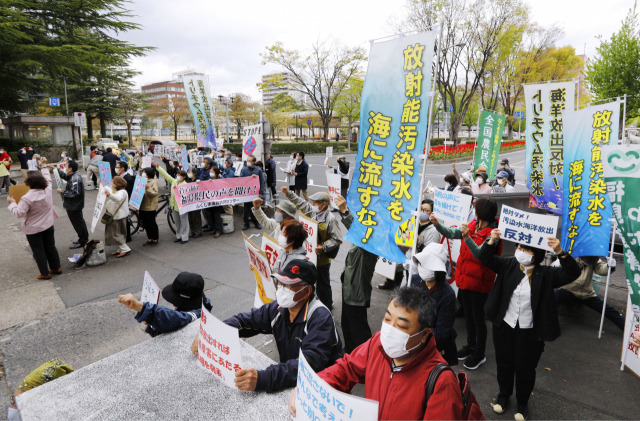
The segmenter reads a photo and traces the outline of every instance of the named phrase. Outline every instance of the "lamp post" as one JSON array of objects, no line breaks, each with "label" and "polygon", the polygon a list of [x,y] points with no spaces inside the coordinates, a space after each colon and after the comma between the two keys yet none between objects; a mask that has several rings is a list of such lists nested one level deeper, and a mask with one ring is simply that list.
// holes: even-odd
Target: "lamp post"
[{"label": "lamp post", "polygon": [[226,106],[226,129],[227,143],[229,140],[229,105],[232,104],[235,98],[233,96],[229,96],[230,102],[230,103],[225,101],[225,102],[222,101],[224,97],[221,95],[219,95],[218,98],[220,102]]}]

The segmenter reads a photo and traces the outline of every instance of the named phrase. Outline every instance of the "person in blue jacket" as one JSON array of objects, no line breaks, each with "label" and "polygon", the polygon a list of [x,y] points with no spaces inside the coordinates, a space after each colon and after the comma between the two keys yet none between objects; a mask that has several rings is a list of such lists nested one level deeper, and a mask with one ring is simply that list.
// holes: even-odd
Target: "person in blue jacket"
[{"label": "person in blue jacket", "polygon": [[132,294],[120,295],[117,301],[136,311],[135,319],[139,322],[143,322],[148,326],[144,331],[154,337],[160,334],[171,332],[179,329],[200,318],[201,314],[201,308],[203,304],[208,311],[212,310],[211,303],[204,293],[204,280],[201,275],[188,272],[180,272],[172,283],[162,290],[162,297],[176,307],[172,309],[157,304],[143,303],[136,299]]},{"label": "person in blue jacket", "polygon": [[221,179],[222,178],[234,178],[236,170],[233,165],[233,160],[229,158],[225,160],[225,167],[222,173]]},{"label": "person in blue jacket", "polygon": [[[260,334],[273,334],[281,361],[262,370],[251,368],[245,368],[236,373],[235,383],[238,390],[274,392],[296,386],[297,379],[299,350],[301,350],[311,367],[318,372],[330,366],[343,355],[342,344],[337,332],[333,318],[329,310],[315,296],[315,285],[318,275],[314,265],[307,260],[291,260],[283,270],[273,276],[276,287],[276,301],[264,305],[249,312],[237,314],[223,322],[238,329],[240,337],[250,337]],[[197,356],[198,352],[198,334],[191,345],[192,352]]]}]

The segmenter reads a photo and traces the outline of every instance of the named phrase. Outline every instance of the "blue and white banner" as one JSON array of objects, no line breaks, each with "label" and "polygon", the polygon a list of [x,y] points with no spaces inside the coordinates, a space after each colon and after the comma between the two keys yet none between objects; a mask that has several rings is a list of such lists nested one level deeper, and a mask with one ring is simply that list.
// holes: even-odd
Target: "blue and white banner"
[{"label": "blue and white banner", "polygon": [[213,118],[210,92],[208,78],[201,76],[183,76],[183,83],[189,106],[192,113],[195,125],[198,146],[207,147],[213,149],[217,149],[223,145],[220,139],[220,145],[217,144],[213,124]]},{"label": "blue and white banner", "polygon": [[180,151],[180,166],[181,164],[183,170],[187,171],[189,168],[188,152],[186,146],[187,145],[182,145]]},{"label": "blue and white banner", "polygon": [[435,33],[427,32],[383,42],[373,43],[371,47],[368,68],[361,99],[361,127],[358,151],[352,184],[347,197],[348,206],[355,216],[346,238],[351,243],[393,262],[402,263],[407,259],[395,243],[394,237],[399,226],[416,210],[421,199],[419,170],[426,139],[430,104],[431,74]]},{"label": "blue and white banner", "polygon": [[147,181],[147,179],[137,175],[134,182],[134,186],[132,192],[129,202],[129,206],[135,210],[139,210],[145,192],[145,188]]},{"label": "blue and white banner", "polygon": [[562,217],[562,248],[575,257],[586,256],[608,256],[611,230],[612,209],[603,172],[603,166],[601,158],[601,145],[617,144],[619,124],[620,102],[615,102],[593,106],[577,111],[568,111],[563,112],[564,126],[564,197]]}]

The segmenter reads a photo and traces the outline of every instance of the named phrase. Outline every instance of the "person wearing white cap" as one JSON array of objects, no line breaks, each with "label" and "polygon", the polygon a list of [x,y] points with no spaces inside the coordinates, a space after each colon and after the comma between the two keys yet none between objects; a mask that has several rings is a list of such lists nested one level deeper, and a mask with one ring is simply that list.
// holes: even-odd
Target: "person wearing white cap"
[{"label": "person wearing white cap", "polygon": [[268,218],[261,207],[264,201],[260,198],[256,198],[253,202],[252,212],[259,223],[263,228],[263,230],[270,233],[273,238],[278,239],[282,234],[282,223],[287,220],[295,220],[297,209],[294,204],[287,200],[280,201],[276,207],[274,213],[274,218]]},{"label": "person wearing white cap", "polygon": [[452,163],[452,167],[454,176],[459,180],[459,186],[462,187],[467,186],[471,186],[472,179],[471,178],[471,174],[468,172],[459,173],[456,167],[456,163]]},{"label": "person wearing white cap", "polygon": [[436,346],[438,350],[450,366],[458,364],[457,349],[455,341],[456,335],[454,327],[456,312],[456,296],[453,289],[446,280],[446,263],[448,259],[447,249],[444,244],[432,243],[426,246],[423,251],[414,255],[412,259],[417,266],[418,273],[413,275],[412,285],[425,288],[436,303],[436,321],[432,330],[436,341]]},{"label": "person wearing white cap", "polygon": [[508,183],[509,174],[503,170],[498,172],[496,176],[496,180],[497,184],[493,186],[492,193],[510,193],[516,190],[512,185]]}]

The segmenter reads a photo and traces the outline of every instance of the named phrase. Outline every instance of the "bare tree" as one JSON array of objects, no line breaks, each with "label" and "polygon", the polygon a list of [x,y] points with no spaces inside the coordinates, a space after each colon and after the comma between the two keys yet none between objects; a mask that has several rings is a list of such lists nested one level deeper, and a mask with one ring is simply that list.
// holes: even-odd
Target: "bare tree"
[{"label": "bare tree", "polygon": [[150,115],[170,121],[174,129],[174,140],[177,140],[178,132],[178,125],[192,114],[191,113],[186,97],[166,97],[153,102],[150,107]]},{"label": "bare tree", "polygon": [[124,88],[117,91],[116,102],[118,109],[116,113],[116,118],[122,119],[125,123],[127,127],[128,140],[130,148],[132,145],[132,128],[134,119],[143,117],[141,116],[146,107],[145,94],[134,92],[129,88]]}]

